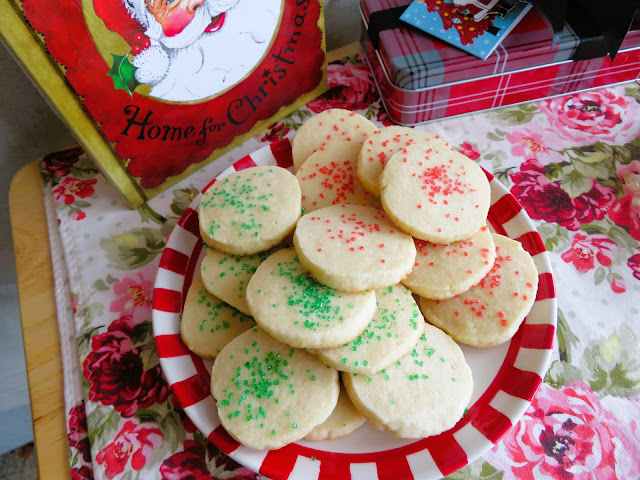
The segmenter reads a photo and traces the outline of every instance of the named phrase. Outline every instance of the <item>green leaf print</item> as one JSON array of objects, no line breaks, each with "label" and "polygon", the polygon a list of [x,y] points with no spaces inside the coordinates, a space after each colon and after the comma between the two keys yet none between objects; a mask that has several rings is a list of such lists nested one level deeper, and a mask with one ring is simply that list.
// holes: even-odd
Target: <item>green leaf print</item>
[{"label": "green leaf print", "polygon": [[197,196],[199,192],[195,187],[190,187],[188,188],[175,190],[173,193],[174,197],[170,207],[172,212],[179,217],[184,213],[189,206]]},{"label": "green leaf print", "polygon": [[584,193],[587,193],[592,187],[592,179],[584,176],[577,170],[572,170],[565,175],[562,181],[562,188],[568,193],[570,197],[575,198]]},{"label": "green leaf print", "polygon": [[571,348],[578,343],[578,338],[571,330],[564,314],[561,309],[558,309],[558,326],[556,334],[558,342],[559,356],[561,361],[571,362]]},{"label": "green leaf print", "polygon": [[135,228],[122,233],[124,234],[104,238],[100,240],[100,246],[106,253],[106,258],[110,261],[110,266],[122,270],[134,270],[143,266],[153,261],[157,255],[161,253],[165,246],[165,243],[160,231],[152,228]]},{"label": "green leaf print", "polygon": [[502,480],[505,471],[499,470],[481,458],[469,465],[446,477],[446,480]]},{"label": "green leaf print", "polygon": [[532,103],[528,103],[517,106],[501,109],[494,113],[495,116],[501,123],[511,125],[516,125],[528,123],[532,120],[535,114],[539,112],[538,108]]},{"label": "green leaf print", "polygon": [[558,389],[563,386],[577,380],[584,381],[581,371],[576,366],[566,362],[558,360],[553,362],[547,372],[544,381],[554,388]]},{"label": "green leaf print", "polygon": [[89,436],[89,440],[94,451],[102,449],[110,439],[114,438],[118,428],[120,416],[113,408],[102,405],[98,405],[94,410],[87,414],[87,420]]}]

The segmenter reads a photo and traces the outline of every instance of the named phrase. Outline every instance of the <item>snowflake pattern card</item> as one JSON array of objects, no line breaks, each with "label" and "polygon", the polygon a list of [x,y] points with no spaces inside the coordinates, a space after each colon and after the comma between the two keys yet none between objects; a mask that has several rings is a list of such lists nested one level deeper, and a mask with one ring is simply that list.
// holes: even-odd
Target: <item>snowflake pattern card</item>
[{"label": "snowflake pattern card", "polygon": [[415,0],[405,11],[399,19],[425,32],[484,60],[490,55],[517,23],[521,20],[531,7],[530,3],[519,0]]}]

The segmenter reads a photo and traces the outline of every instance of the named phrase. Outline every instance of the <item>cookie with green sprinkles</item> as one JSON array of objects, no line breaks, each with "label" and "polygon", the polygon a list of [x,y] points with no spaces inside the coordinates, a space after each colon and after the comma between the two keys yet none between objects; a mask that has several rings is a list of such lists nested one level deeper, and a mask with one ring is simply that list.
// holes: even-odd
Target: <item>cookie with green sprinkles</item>
[{"label": "cookie with green sprinkles", "polygon": [[257,166],[235,172],[211,185],[203,194],[199,209],[199,229],[204,242],[222,252],[238,255],[253,254],[266,250],[278,244],[293,230],[301,214],[301,193],[297,178],[286,169],[275,166]]},{"label": "cookie with green sprinkles", "polygon": [[273,254],[262,263],[250,280],[247,291],[247,301],[256,323],[275,338],[292,346],[302,348],[332,348],[343,344],[357,337],[371,321],[376,308],[375,291],[354,293],[344,292],[333,289],[317,282],[301,264],[294,249],[283,249]]},{"label": "cookie with green sprinkles", "polygon": [[217,412],[222,425],[232,437],[247,447],[257,449],[277,449],[303,438],[328,418],[338,402],[339,388],[338,371],[328,367],[313,356],[304,351],[279,342],[259,328],[255,327],[236,338],[225,347],[217,358],[212,370],[211,381],[211,392],[217,403]]},{"label": "cookie with green sprinkles", "polygon": [[292,142],[292,151],[294,166],[296,170],[317,150],[324,145],[336,140],[352,142],[359,145],[363,143],[369,134],[376,130],[376,126],[365,117],[349,110],[335,108],[324,111],[310,118],[297,130]]},{"label": "cookie with green sprinkles", "polygon": [[246,299],[246,290],[250,279],[260,264],[272,253],[273,249],[252,255],[233,255],[224,253],[207,246],[206,254],[201,263],[201,276],[207,290],[227,303],[247,315],[251,315]]},{"label": "cookie with green sprinkles", "polygon": [[363,374],[371,374],[389,366],[408,353],[415,345],[424,330],[425,321],[410,291],[400,284],[375,290],[377,307],[372,320],[362,334],[353,340],[337,348],[320,350],[308,350],[313,354],[317,355],[320,359],[338,370]]},{"label": "cookie with green sprinkles", "polygon": [[492,268],[496,258],[495,246],[492,235],[487,226],[483,226],[477,233],[467,239],[454,242],[446,245],[433,243],[418,239],[414,239],[417,251],[415,263],[411,274],[406,278],[402,280],[403,284],[415,293],[425,298],[438,299],[445,299],[453,297],[466,291],[481,280]]},{"label": "cookie with green sprinkles", "polygon": [[375,426],[380,429],[387,429],[396,436],[404,438],[420,438],[436,435],[452,428],[463,415],[472,395],[473,381],[470,368],[466,362],[462,350],[451,337],[432,325],[425,325],[425,331],[412,351],[389,367],[371,375],[364,375],[349,373],[342,373],[342,379],[347,392],[357,409]]},{"label": "cookie with green sprinkles", "polygon": [[303,266],[308,269],[317,280],[333,288],[355,292],[369,290],[396,284],[411,273],[416,254],[413,238],[396,227],[384,211],[369,206],[353,205],[333,205],[304,215],[299,221],[294,234],[294,245]]},{"label": "cookie with green sprinkles", "polygon": [[342,384],[341,383],[340,393],[336,407],[328,418],[322,423],[314,428],[304,439],[314,441],[327,440],[339,438],[348,435],[362,425],[366,420],[364,416],[355,408]]},{"label": "cookie with green sprinkles", "polygon": [[201,277],[199,276],[193,280],[187,294],[180,324],[180,332],[182,340],[189,349],[198,356],[205,358],[215,358],[225,345],[240,334],[253,327],[255,323],[252,318],[235,309],[207,291]]},{"label": "cookie with green sprinkles", "polygon": [[323,207],[338,204],[346,204],[367,205],[382,208],[379,199],[367,191],[356,176],[356,165],[361,146],[352,142],[336,141],[321,147],[306,160],[296,173],[302,192],[302,204],[306,214]]},{"label": "cookie with green sprinkles", "polygon": [[490,347],[509,341],[517,331],[535,302],[538,284],[538,273],[534,262],[530,254],[524,250],[519,242],[498,234],[492,234],[496,250],[496,258],[493,266],[486,276],[464,293],[446,300],[420,299],[419,306],[427,321],[446,331],[457,341],[477,347]]}]

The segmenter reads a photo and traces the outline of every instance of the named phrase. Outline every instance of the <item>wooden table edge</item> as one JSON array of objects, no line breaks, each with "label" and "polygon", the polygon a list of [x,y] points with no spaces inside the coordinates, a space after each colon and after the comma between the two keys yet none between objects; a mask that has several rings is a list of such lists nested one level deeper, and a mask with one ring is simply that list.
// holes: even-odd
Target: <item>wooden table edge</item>
[{"label": "wooden table edge", "polygon": [[38,473],[41,480],[70,478],[69,453],[66,430],[62,363],[56,309],[51,254],[44,205],[44,198],[39,168],[40,158],[31,162],[17,172],[11,182],[9,192],[9,207],[15,258],[23,337]]}]

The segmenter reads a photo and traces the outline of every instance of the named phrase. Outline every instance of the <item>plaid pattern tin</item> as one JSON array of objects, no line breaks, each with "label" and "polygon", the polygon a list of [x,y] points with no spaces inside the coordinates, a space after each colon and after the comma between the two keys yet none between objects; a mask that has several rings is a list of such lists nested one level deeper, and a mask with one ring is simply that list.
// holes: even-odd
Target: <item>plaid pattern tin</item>
[{"label": "plaid pattern tin", "polygon": [[407,25],[385,29],[377,33],[377,49],[368,33],[369,23],[373,14],[380,15],[382,11],[408,5],[412,0],[361,0],[361,10],[363,22],[362,44],[389,117],[395,124],[412,125],[436,119],[504,106],[632,80],[640,75],[640,30],[630,31],[613,63],[608,56],[579,61],[571,61],[580,44],[580,38],[567,26],[558,40],[553,46],[553,31],[545,18],[534,9],[520,22],[498,48],[484,61],[450,46]]}]

